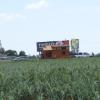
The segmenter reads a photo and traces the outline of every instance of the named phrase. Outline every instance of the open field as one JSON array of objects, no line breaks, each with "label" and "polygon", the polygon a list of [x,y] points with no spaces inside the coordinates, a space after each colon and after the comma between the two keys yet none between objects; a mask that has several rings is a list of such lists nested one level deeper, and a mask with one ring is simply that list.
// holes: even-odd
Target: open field
[{"label": "open field", "polygon": [[100,58],[98,57],[96,58],[83,58],[65,59],[61,59],[55,60],[57,59],[49,60],[40,60],[24,61],[20,61],[4,62],[0,62],[0,100],[100,100]]}]

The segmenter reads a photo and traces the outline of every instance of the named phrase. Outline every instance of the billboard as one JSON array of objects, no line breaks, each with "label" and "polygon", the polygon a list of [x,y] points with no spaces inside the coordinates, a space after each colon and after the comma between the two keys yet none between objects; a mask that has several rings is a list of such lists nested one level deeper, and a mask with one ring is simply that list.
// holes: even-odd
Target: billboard
[{"label": "billboard", "polygon": [[47,46],[48,45],[52,46],[56,45],[61,46],[66,45],[64,46],[69,46],[69,40],[64,40],[66,41],[53,41],[41,42],[37,42],[37,49],[38,53],[40,51],[42,51],[43,47]]},{"label": "billboard", "polygon": [[71,51],[75,53],[78,53],[79,51],[79,39],[72,39],[71,42]]}]

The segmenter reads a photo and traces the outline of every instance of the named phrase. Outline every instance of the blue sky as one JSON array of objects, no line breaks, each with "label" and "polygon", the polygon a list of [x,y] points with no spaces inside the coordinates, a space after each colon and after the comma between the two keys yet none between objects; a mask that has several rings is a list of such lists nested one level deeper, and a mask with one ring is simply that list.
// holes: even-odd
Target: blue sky
[{"label": "blue sky", "polygon": [[61,40],[67,39],[71,40],[73,38],[79,38],[80,40],[80,51],[86,51],[90,53],[93,52],[97,53],[100,52],[100,0],[0,0],[0,39],[2,42],[3,47],[7,50],[8,49],[13,49],[18,51],[22,50],[26,51],[27,54],[37,54],[36,49],[36,42],[40,41]]}]

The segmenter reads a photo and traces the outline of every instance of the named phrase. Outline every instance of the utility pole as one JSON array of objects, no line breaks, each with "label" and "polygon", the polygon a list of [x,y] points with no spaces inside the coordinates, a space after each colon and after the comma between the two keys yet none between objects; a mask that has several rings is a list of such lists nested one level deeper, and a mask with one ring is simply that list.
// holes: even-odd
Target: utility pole
[{"label": "utility pole", "polygon": [[1,39],[0,42],[0,49],[2,49]]},{"label": "utility pole", "polygon": [[1,39],[0,41],[0,55],[4,54],[4,48],[2,46]]}]

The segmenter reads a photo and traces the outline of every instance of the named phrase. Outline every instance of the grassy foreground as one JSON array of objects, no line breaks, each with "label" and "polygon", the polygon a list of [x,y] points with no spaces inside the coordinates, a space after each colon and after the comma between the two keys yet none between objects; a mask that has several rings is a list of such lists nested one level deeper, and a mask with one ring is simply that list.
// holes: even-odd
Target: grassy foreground
[{"label": "grassy foreground", "polygon": [[16,62],[18,61],[8,62],[0,62],[0,100],[100,100],[100,59],[99,57],[97,58],[86,58],[72,59],[68,59],[48,60],[38,60],[26,61],[22,61]]}]

